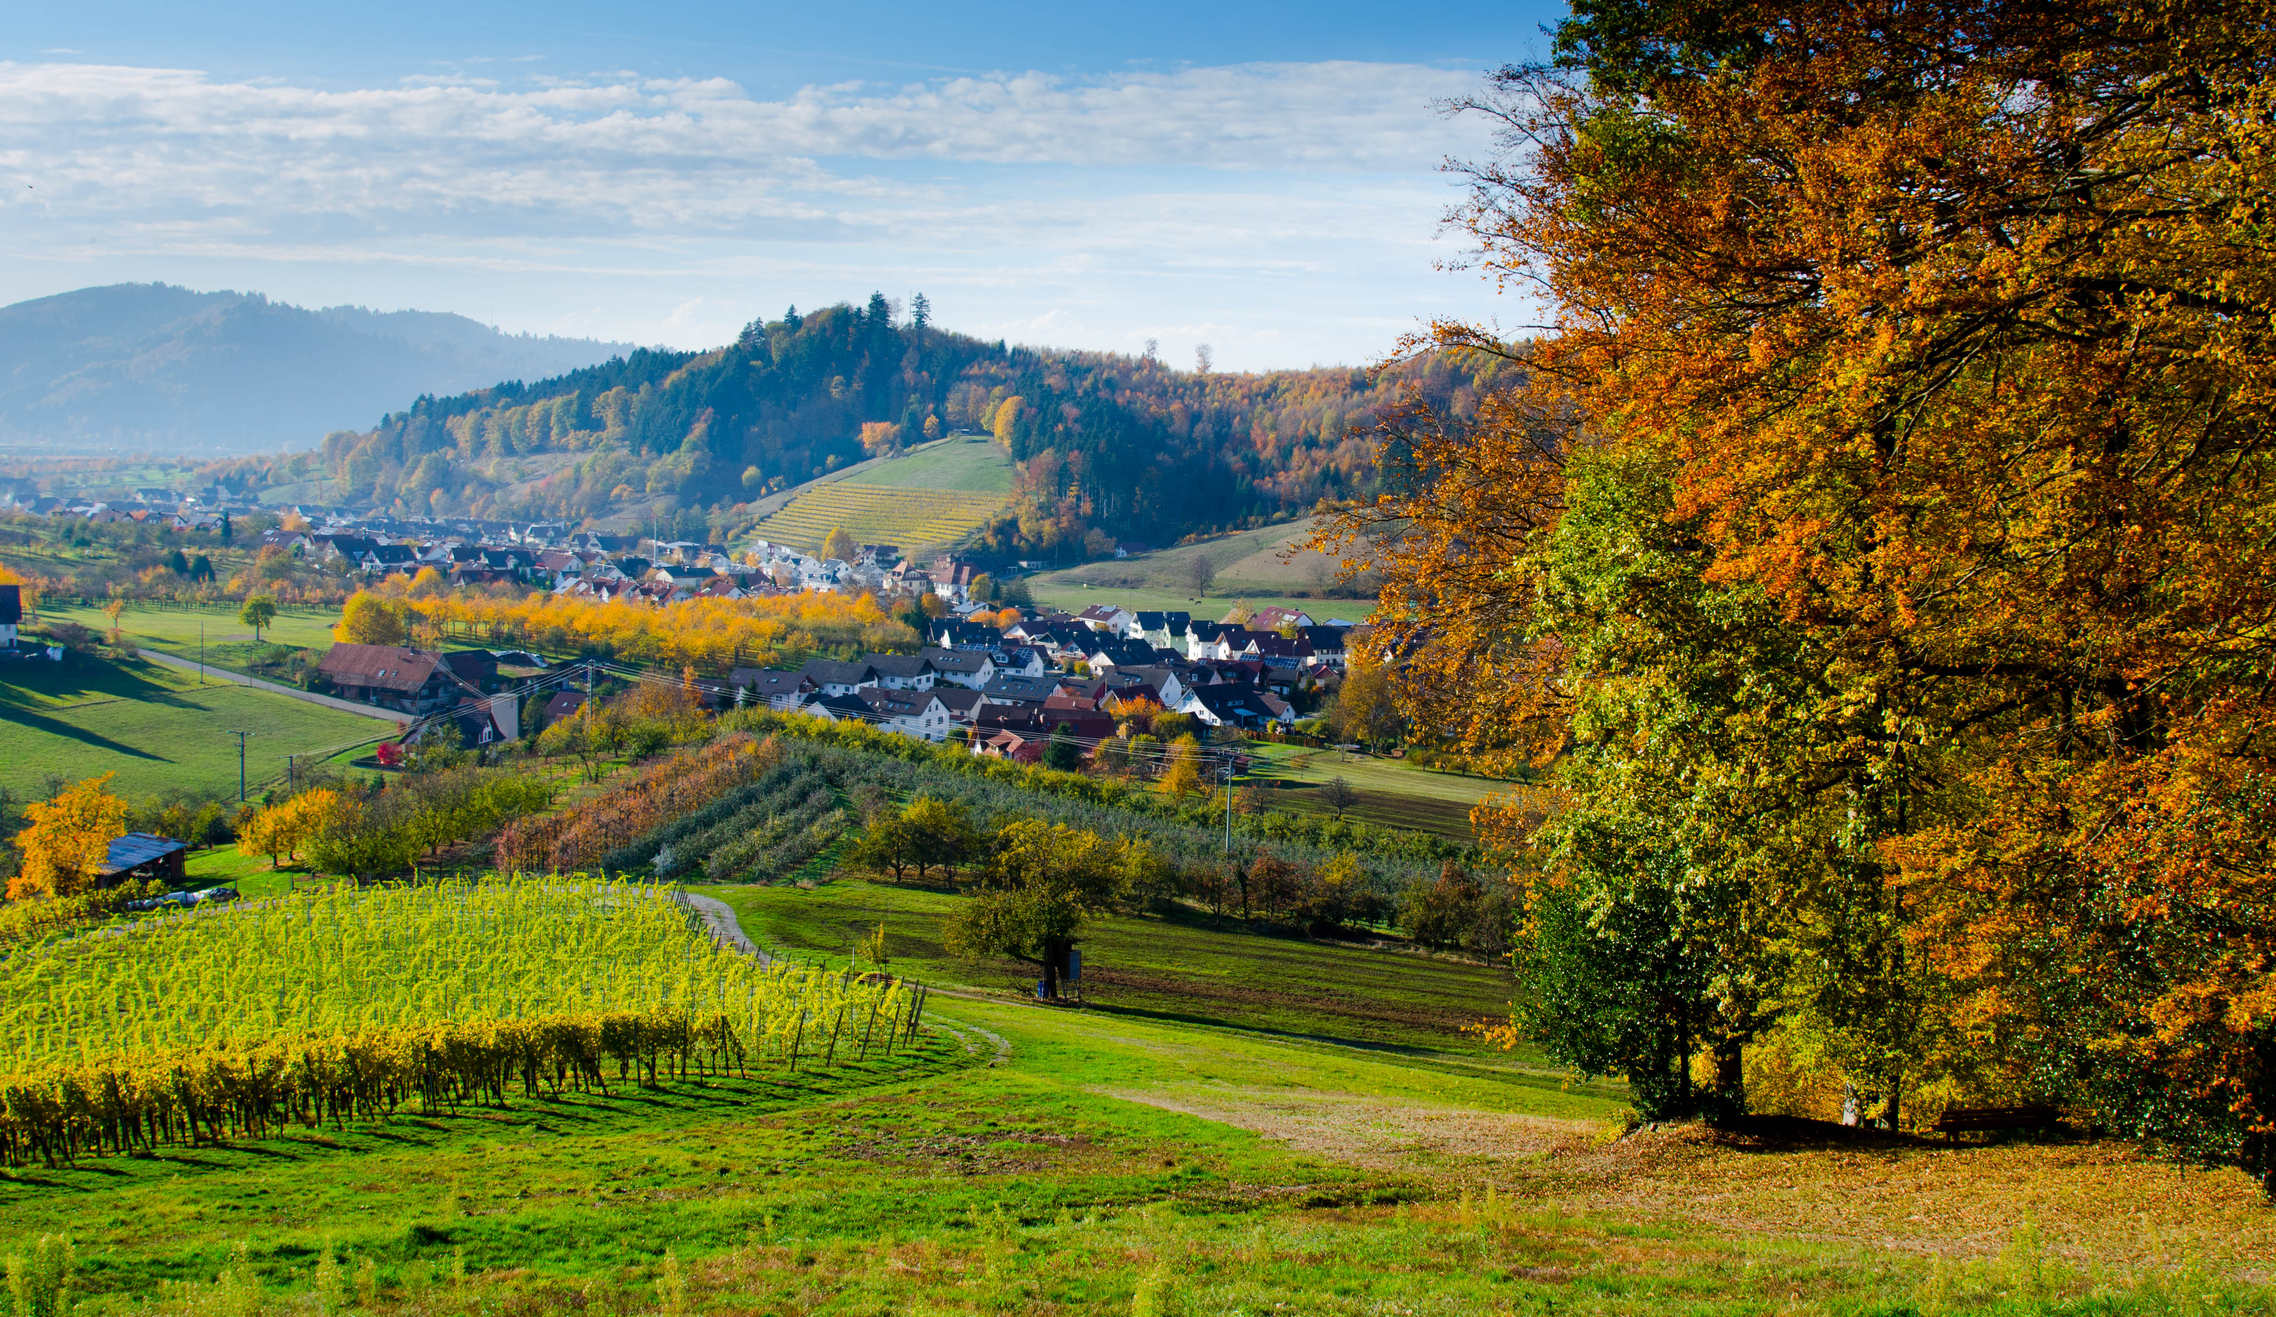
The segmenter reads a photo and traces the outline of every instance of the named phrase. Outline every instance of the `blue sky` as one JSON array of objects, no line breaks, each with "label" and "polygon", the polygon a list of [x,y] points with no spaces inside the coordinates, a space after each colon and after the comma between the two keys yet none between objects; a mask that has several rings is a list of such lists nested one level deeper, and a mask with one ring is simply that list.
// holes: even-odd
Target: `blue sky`
[{"label": "blue sky", "polygon": [[1475,88],[1484,68],[1540,54],[1562,6],[1525,4],[1408,10],[1354,6],[735,5],[435,4],[385,6],[225,4],[20,8],[0,37],[0,302],[129,279],[258,290],[292,302],[454,310],[505,328],[697,347],[719,343],[751,316],[867,295],[926,293],[942,325],[1023,342],[1134,351],[1153,338],[1175,362],[1206,341],[1226,369],[1367,361],[1430,316],[1526,318],[1469,273],[1435,268],[1462,250],[1435,222],[1459,191],[1438,162],[1490,150],[1482,125],[1434,113],[1433,102]]}]

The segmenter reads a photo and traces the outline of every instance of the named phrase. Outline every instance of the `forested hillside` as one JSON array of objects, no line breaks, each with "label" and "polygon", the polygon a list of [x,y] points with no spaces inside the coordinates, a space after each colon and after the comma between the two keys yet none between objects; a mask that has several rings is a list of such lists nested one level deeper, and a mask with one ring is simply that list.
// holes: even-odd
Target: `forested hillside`
[{"label": "forested hillside", "polygon": [[75,291],[0,308],[0,437],[17,446],[71,453],[136,451],[248,453],[311,445],[330,429],[365,423],[411,396],[554,374],[629,351],[629,344],[507,334],[459,315],[432,312],[377,312],[345,306],[313,311],[240,292],[203,292],[162,284],[121,284]]},{"label": "forested hillside", "polygon": [[[882,295],[861,308],[845,305],[750,325],[734,344],[703,354],[643,351],[535,384],[509,383],[448,398],[423,397],[369,431],[330,434],[321,457],[345,501],[400,511],[584,519],[629,512],[724,536],[748,523],[747,503],[890,447],[965,428],[993,432],[1020,466],[1009,511],[984,532],[985,547],[1000,553],[1058,552],[1098,535],[1151,542],[1260,521],[1358,490],[1372,475],[1371,450],[1351,429],[1414,385],[1440,406],[1467,413],[1478,380],[1436,358],[1378,372],[1336,369],[1250,375],[1181,373],[1148,358],[1010,347],[896,318]],[[279,483],[309,478],[307,466],[247,461],[231,473]]]}]

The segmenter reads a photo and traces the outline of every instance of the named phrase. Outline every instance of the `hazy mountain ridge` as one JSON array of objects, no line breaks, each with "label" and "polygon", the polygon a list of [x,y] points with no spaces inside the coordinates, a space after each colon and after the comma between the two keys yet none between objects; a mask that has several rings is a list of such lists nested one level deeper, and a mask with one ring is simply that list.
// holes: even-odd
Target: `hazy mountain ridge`
[{"label": "hazy mountain ridge", "polygon": [[512,380],[557,375],[634,351],[632,344],[507,334],[457,314],[338,306],[312,311],[254,294],[198,291],[164,284],[122,284],[80,290],[0,307],[0,439],[17,445],[88,453],[131,451],[242,453],[312,447],[332,430],[367,426],[411,397],[456,393]]}]

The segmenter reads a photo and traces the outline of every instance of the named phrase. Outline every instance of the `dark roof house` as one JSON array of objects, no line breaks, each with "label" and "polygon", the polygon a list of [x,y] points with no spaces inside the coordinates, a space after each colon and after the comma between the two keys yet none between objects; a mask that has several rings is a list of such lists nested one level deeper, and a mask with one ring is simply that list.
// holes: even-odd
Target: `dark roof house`
[{"label": "dark roof house", "polygon": [[129,880],[158,880],[178,885],[186,880],[185,863],[187,845],[183,842],[147,833],[129,833],[108,843],[105,862],[96,872],[103,885],[108,886]]}]

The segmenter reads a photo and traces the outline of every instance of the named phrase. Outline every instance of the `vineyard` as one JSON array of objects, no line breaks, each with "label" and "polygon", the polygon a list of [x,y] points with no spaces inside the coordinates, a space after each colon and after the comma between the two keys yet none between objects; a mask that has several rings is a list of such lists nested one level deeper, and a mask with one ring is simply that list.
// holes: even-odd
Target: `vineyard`
[{"label": "vineyard", "polygon": [[838,806],[833,786],[802,758],[789,763],[774,737],[758,743],[747,733],[735,732],[713,743],[654,763],[629,782],[569,812],[518,821],[501,832],[494,851],[500,868],[524,872],[560,872],[591,868],[619,872],[648,866],[665,879],[701,875],[712,881],[765,881],[786,875],[829,846],[851,825],[851,816]]},{"label": "vineyard", "polygon": [[506,1102],[509,1086],[525,1093],[607,1087],[609,1070],[646,1086],[690,1074],[744,1073],[751,1064],[832,1064],[911,1035],[922,1003],[901,983],[763,963],[722,949],[698,928],[671,889],[556,878],[374,889],[334,888],[211,915],[175,914],[14,952],[0,966],[0,1160],[11,1163],[268,1132],[287,1121],[309,1123],[382,1115],[403,1103]]},{"label": "vineyard", "polygon": [[815,552],[833,529],[844,528],[860,542],[896,544],[906,551],[950,546],[979,529],[1004,503],[1002,495],[856,483],[850,480],[818,484],[757,525],[757,537]]}]

